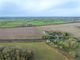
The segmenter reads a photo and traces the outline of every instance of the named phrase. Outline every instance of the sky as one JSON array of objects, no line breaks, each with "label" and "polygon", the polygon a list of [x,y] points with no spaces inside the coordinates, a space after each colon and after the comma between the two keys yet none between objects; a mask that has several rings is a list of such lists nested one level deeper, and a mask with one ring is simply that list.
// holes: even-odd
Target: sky
[{"label": "sky", "polygon": [[27,16],[34,17],[32,16],[36,17],[39,16],[37,17],[48,16],[52,16],[50,17],[55,16],[80,16],[80,0],[0,0],[0,17],[8,17],[6,16],[11,17],[18,17],[16,16],[20,17],[18,16],[27,17]]}]

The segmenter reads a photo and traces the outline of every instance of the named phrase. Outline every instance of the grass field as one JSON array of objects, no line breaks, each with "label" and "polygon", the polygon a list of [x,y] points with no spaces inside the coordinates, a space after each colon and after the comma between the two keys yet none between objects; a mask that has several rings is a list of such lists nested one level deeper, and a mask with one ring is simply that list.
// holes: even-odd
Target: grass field
[{"label": "grass field", "polygon": [[0,28],[11,28],[20,27],[24,27],[29,25],[36,26],[41,26],[48,25],[57,24],[61,24],[66,23],[62,20],[17,20],[13,21],[0,21]]},{"label": "grass field", "polygon": [[33,43],[0,43],[0,46],[13,46],[22,47],[26,47],[30,49],[33,49],[34,51],[35,56],[35,60],[68,60],[66,57],[59,52],[53,48],[52,48],[45,43],[43,42],[37,42]]}]

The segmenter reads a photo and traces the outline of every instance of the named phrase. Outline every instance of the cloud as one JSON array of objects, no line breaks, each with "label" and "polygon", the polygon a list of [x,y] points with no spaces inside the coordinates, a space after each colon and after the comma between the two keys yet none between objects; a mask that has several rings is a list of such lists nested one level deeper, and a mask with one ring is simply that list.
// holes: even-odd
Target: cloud
[{"label": "cloud", "polygon": [[13,16],[24,16],[22,15],[27,16],[62,16],[60,15],[65,16],[70,16],[77,15],[75,16],[79,15],[80,17],[80,0],[0,0],[0,16],[3,16],[1,15],[6,16],[4,15]]},{"label": "cloud", "polygon": [[[53,7],[53,8],[60,5],[68,2],[70,0],[36,0],[38,1],[32,0],[34,1],[31,0],[29,1],[23,2],[23,3],[19,5],[19,6],[26,11],[38,12],[43,11],[44,11]],[[20,5],[21,5],[22,6],[20,6]]]}]

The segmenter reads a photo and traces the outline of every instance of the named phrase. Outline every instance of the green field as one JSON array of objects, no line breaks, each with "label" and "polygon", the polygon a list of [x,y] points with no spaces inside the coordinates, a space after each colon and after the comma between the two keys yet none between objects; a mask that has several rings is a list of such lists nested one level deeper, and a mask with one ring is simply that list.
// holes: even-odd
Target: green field
[{"label": "green field", "polygon": [[28,27],[33,26],[42,26],[46,25],[59,24],[64,24],[66,22],[62,20],[16,20],[14,21],[0,21],[0,28],[10,28],[21,27],[25,27],[30,26]]},{"label": "green field", "polygon": [[13,46],[22,47],[26,47],[33,50],[35,55],[35,60],[69,60],[67,58],[54,48],[52,48],[49,46],[44,42],[38,42],[32,43],[34,42],[30,43],[0,43],[0,46]]}]

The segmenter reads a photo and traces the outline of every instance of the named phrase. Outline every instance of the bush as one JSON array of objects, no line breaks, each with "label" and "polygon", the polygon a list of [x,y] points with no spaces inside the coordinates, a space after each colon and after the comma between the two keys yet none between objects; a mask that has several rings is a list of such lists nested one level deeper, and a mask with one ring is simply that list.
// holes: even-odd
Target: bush
[{"label": "bush", "polygon": [[32,60],[33,58],[33,53],[30,49],[28,52],[28,49],[24,48],[11,47],[0,47],[0,60]]}]

